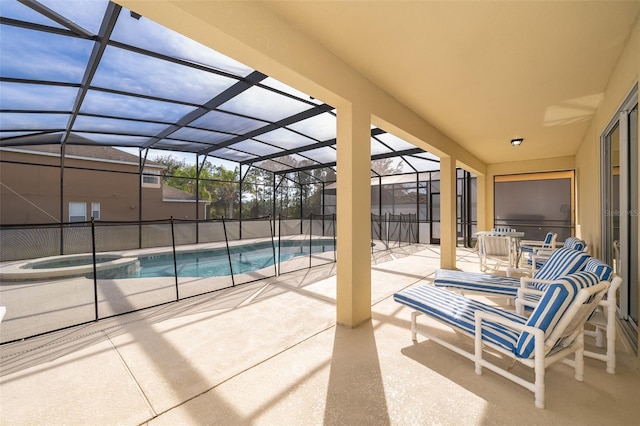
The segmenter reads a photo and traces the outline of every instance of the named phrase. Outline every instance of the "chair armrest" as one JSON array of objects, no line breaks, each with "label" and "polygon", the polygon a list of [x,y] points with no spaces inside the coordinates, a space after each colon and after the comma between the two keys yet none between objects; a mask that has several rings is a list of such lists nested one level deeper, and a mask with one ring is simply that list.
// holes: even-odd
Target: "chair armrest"
[{"label": "chair armrest", "polygon": [[[524,315],[524,308],[527,307],[534,309],[538,305],[539,301],[544,293],[543,291],[531,288],[526,287],[522,287],[518,289],[517,295],[515,299],[515,312],[521,315]],[[537,296],[537,300],[533,300],[527,299],[526,295],[532,295]]]},{"label": "chair armrest", "polygon": [[525,274],[529,276],[532,274],[532,270],[529,268],[507,268],[506,271],[506,276],[511,278],[513,273],[518,273]]},{"label": "chair armrest", "polygon": [[538,278],[528,277],[524,276],[526,277],[520,277],[521,288],[528,289],[529,287],[530,289],[529,284],[537,283],[544,284],[549,284],[553,282],[553,280],[537,279]]},{"label": "chair armrest", "polygon": [[541,247],[544,245],[544,241],[530,240],[520,240],[519,245],[522,246],[537,247]]},{"label": "chair armrest", "polygon": [[544,338],[544,333],[541,329],[512,321],[506,318],[492,313],[481,311],[475,311],[474,316],[476,324],[476,330],[481,329],[483,320],[488,320],[505,326],[517,331],[522,332],[528,332],[534,334],[534,335],[540,333]]},{"label": "chair armrest", "polygon": [[[475,324],[474,345],[474,357],[476,365],[476,373],[480,375],[482,362],[483,343],[482,338],[483,320],[489,320],[522,333],[527,332],[531,334],[534,338],[534,357],[538,366],[542,363],[545,355],[545,337],[544,333],[541,329],[514,322],[503,317],[485,312],[481,311],[476,311],[474,315]],[[492,370],[497,372],[497,370]]]},{"label": "chair armrest", "polygon": [[533,256],[543,257],[549,257],[555,250],[556,249],[552,249],[544,248],[545,249],[540,249],[534,250]]}]

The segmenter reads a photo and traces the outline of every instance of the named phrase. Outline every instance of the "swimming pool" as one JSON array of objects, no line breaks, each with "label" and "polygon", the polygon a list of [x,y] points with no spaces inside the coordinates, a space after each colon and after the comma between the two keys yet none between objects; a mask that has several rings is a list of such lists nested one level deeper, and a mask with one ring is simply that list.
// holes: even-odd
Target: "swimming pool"
[{"label": "swimming pool", "polygon": [[[335,250],[335,240],[316,240],[310,245],[309,241],[301,240],[282,241],[279,248],[276,243],[274,258],[274,250],[270,241],[257,243],[229,248],[230,263],[226,247],[182,253],[176,253],[176,266],[178,277],[211,277],[231,275],[231,267],[234,274],[248,273],[272,266],[279,260],[284,261],[301,256],[307,256],[311,253],[318,253]],[[127,273],[114,278],[174,277],[174,263],[172,254],[162,254],[160,255],[138,255],[140,270]]]}]

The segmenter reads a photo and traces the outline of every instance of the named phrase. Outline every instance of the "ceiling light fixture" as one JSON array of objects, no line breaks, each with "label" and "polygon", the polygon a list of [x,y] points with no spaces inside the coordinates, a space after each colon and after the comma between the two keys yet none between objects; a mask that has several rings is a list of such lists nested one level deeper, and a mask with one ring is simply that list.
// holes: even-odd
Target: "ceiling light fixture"
[{"label": "ceiling light fixture", "polygon": [[511,141],[511,145],[515,147],[520,146],[523,142],[524,139],[522,138],[518,138],[520,139],[512,139]]}]

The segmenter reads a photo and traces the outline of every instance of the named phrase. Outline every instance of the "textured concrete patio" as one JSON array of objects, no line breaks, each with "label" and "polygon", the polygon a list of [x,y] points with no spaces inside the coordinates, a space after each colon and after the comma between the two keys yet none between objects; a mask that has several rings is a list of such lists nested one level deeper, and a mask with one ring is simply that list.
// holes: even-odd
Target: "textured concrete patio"
[{"label": "textured concrete patio", "polygon": [[[418,245],[376,253],[372,263],[372,320],[353,330],[335,325],[335,265],[319,267],[198,297],[11,344],[1,346],[0,423],[5,425],[50,424],[134,425],[139,424],[310,425],[537,424],[588,425],[637,425],[640,419],[640,374],[619,338],[617,347],[618,363],[616,375],[607,374],[602,362],[586,359],[584,383],[574,381],[571,367],[561,364],[550,368],[547,375],[547,409],[535,409],[532,393],[492,373],[476,376],[471,362],[428,341],[412,343],[409,330],[409,309],[394,302],[391,295],[402,288],[430,282],[439,263],[438,247]],[[477,256],[467,249],[458,249],[458,267],[468,271],[478,270]],[[462,344],[470,343],[443,327],[442,334]]]}]

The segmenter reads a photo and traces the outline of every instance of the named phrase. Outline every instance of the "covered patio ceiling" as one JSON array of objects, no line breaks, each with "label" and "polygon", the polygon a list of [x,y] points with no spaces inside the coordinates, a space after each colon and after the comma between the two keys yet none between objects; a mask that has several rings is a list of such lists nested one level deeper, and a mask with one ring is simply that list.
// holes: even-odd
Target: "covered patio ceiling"
[{"label": "covered patio ceiling", "polygon": [[[108,1],[6,0],[0,9],[0,147],[57,144],[96,145],[138,149],[144,153],[146,149],[191,153],[258,167],[276,173],[327,171],[312,176],[336,176],[336,113],[334,108],[217,52]],[[377,128],[371,129],[372,176],[439,170],[439,158]],[[374,160],[383,160],[387,167],[377,168]]]},{"label": "covered patio ceiling", "polygon": [[[259,17],[271,13],[285,25],[292,27],[300,38],[307,38],[421,117],[485,164],[505,163],[575,156],[597,110],[612,101],[603,98],[612,74],[640,16],[640,0],[605,1],[442,1],[312,1],[264,0],[251,5],[253,10],[264,4]],[[204,2],[196,0],[168,0],[163,2],[207,22],[220,26],[213,15],[223,8],[207,8]],[[126,0],[126,4],[148,14],[150,8],[138,0]],[[510,146],[510,139],[524,138],[524,143],[515,149]],[[153,10],[154,15],[161,16],[161,10]]]}]

